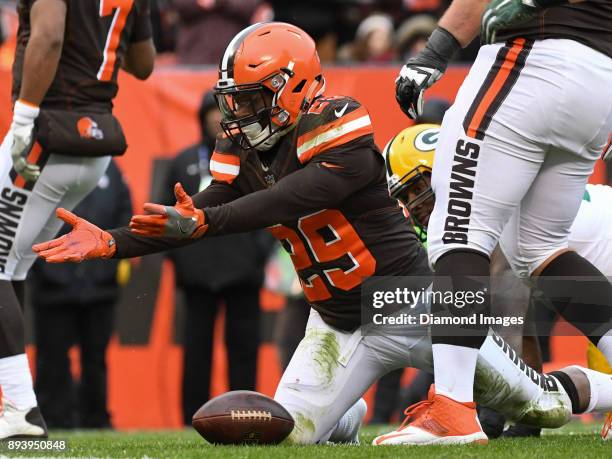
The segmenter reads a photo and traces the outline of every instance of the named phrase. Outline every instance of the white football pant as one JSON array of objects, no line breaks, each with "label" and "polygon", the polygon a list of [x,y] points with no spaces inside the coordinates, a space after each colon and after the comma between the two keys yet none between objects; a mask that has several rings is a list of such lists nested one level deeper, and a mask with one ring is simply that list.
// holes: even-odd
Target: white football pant
[{"label": "white football pant", "polygon": [[71,210],[94,189],[106,170],[110,161],[110,156],[100,157],[79,157],[54,154],[47,156],[40,152],[35,162],[41,167],[41,174],[36,182],[26,182],[13,171],[11,156],[5,153],[0,160],[0,280],[24,280],[36,257],[31,248],[34,244],[51,239],[57,234],[64,223],[55,216],[55,211],[59,206]]},{"label": "white football pant", "polygon": [[[311,310],[306,332],[280,382],[274,398],[290,412],[296,423],[290,438],[292,442],[299,444],[325,443],[343,414],[383,375],[398,368],[411,367],[433,372],[432,344],[429,336],[397,336],[390,333],[362,336],[362,327],[351,334],[335,329],[326,324],[315,310]],[[479,352],[475,381],[475,398],[478,403],[498,410],[509,419],[543,427],[559,427],[568,421],[572,412],[571,402],[563,388],[554,377],[540,374],[528,367],[498,335],[490,335],[486,340]]]},{"label": "white football pant", "polygon": [[549,39],[532,42],[517,38],[512,43],[483,46],[459,91],[455,102],[445,115],[435,155],[432,184],[437,199],[428,227],[428,251],[431,265],[447,251],[466,248],[490,255],[499,239],[513,269],[521,276],[528,276],[543,262],[557,251],[567,248],[570,228],[579,208],[587,180],[597,160],[612,138],[612,59],[576,41],[564,39]]}]

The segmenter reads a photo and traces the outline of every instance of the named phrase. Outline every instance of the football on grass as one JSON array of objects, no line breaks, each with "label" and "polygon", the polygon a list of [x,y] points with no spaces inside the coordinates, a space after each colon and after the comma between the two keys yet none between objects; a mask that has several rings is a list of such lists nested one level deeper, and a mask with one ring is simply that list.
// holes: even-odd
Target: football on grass
[{"label": "football on grass", "polygon": [[257,392],[240,390],[228,392],[210,400],[195,413],[192,420],[192,425],[204,439],[213,444],[277,444],[284,440],[291,432],[294,426],[294,421],[290,414],[277,402],[271,398]]}]

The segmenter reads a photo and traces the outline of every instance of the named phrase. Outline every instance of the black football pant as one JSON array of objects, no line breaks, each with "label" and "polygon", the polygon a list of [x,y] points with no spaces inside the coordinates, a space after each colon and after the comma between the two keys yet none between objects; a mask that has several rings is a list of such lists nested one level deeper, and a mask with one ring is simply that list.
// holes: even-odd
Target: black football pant
[{"label": "black football pant", "polygon": [[257,361],[260,338],[260,318],[259,287],[238,285],[218,292],[212,292],[203,288],[184,288],[186,310],[184,334],[183,413],[185,425],[191,425],[192,416],[210,397],[210,391],[213,355],[215,321],[221,305],[225,303],[225,341],[227,350],[230,390],[255,390]]},{"label": "black football pant", "polygon": [[[61,306],[38,306],[34,303],[34,324],[37,349],[36,356],[36,378],[35,387],[40,408],[44,413],[49,428],[103,428],[110,427],[110,418],[107,408],[107,371],[105,354],[113,330],[114,320],[114,304],[105,302],[93,303],[66,304]],[[74,344],[80,347],[81,381],[72,381],[68,351]]]}]

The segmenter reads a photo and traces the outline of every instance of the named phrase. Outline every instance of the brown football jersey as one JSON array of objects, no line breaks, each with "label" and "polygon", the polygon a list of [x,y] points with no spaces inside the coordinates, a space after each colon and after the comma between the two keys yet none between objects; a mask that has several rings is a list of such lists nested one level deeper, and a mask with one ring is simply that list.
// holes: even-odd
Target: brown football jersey
[{"label": "brown football jersey", "polygon": [[[130,43],[149,39],[151,35],[149,0],[65,0],[67,7],[66,27],[63,48],[56,75],[42,103],[42,107],[63,109],[86,108],[90,111],[109,111],[112,107],[112,100],[117,94],[117,73]],[[36,0],[18,0],[19,24],[16,53],[13,68],[13,99],[17,98],[20,91],[25,50],[30,36],[30,11]]]},{"label": "brown football jersey", "polygon": [[[353,99],[346,97],[320,98],[290,133],[285,136],[274,149],[265,152],[243,151],[227,138],[219,139],[209,167],[215,180],[206,190],[194,196],[196,206],[204,209],[209,227],[205,237],[267,228],[282,244],[290,254],[307,299],[329,325],[346,330],[352,330],[361,324],[361,285],[364,279],[373,276],[426,276],[430,274],[425,253],[412,228],[395,201],[389,197],[386,180],[384,159],[374,143],[372,126],[366,109]],[[131,257],[181,244],[167,239],[148,239],[133,235],[126,229],[111,231],[117,242],[118,257]]]},{"label": "brown football jersey", "polygon": [[506,41],[514,38],[521,37],[532,39],[562,38],[575,40],[607,55],[612,57],[612,0],[589,0],[581,3],[551,7],[539,14],[537,18],[519,26],[499,32],[497,37],[499,41]]}]

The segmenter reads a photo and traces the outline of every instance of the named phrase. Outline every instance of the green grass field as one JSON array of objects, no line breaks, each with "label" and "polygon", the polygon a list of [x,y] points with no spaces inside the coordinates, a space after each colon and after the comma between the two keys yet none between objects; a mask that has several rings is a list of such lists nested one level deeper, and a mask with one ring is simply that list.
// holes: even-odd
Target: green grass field
[{"label": "green grass field", "polygon": [[387,426],[366,426],[361,433],[362,446],[315,446],[303,447],[287,446],[255,447],[251,446],[231,447],[212,446],[204,441],[193,430],[150,432],[118,432],[108,431],[52,432],[52,438],[66,440],[70,448],[65,452],[8,452],[6,443],[0,447],[0,458],[8,457],[151,458],[257,458],[272,459],[307,458],[311,459],[326,458],[388,458],[407,457],[428,458],[475,458],[479,457],[544,459],[551,458],[612,458],[612,442],[603,442],[599,437],[600,424],[584,424],[576,422],[556,431],[546,431],[541,439],[493,440],[487,446],[405,447],[373,447],[369,444],[376,434],[390,430]]}]

